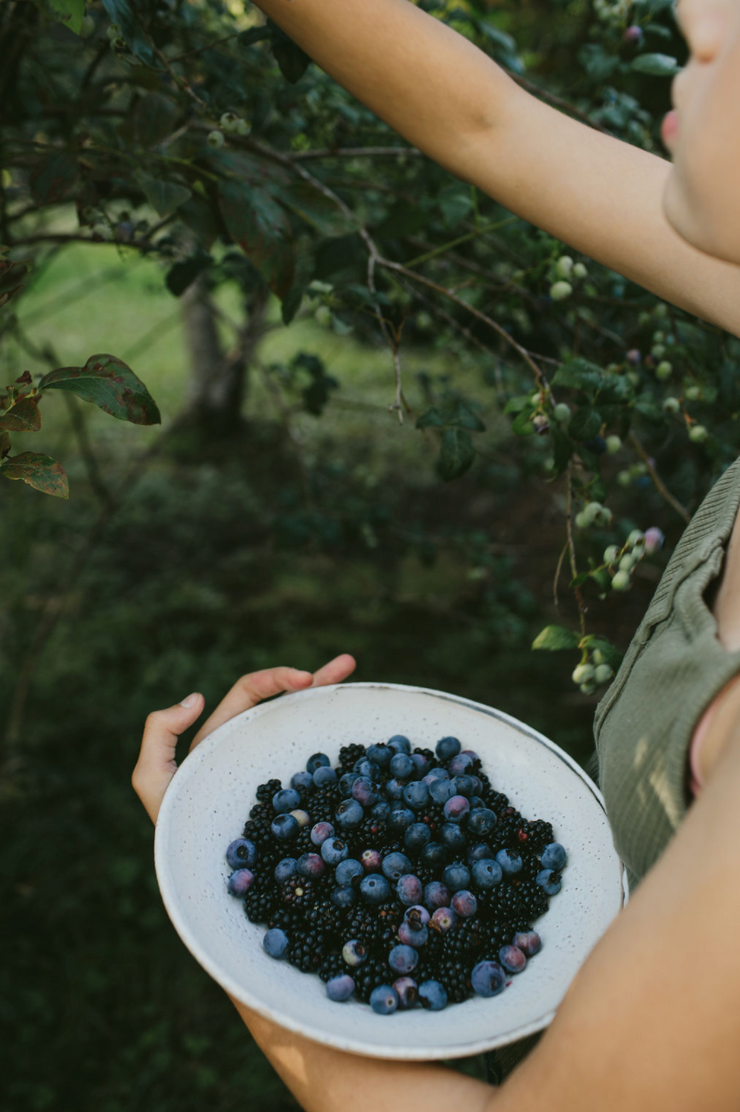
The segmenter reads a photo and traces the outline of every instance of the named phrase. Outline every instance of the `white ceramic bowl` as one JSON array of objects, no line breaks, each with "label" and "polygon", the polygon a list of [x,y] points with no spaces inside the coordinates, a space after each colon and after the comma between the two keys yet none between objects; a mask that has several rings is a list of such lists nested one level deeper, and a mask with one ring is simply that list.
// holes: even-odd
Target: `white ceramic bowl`
[{"label": "white ceramic bowl", "polygon": [[[286,1028],[327,1045],[365,1055],[412,1060],[460,1057],[501,1046],[546,1027],[582,963],[624,904],[628,891],[598,788],[566,753],[532,728],[495,709],[437,690],[393,684],[351,683],[316,688],[263,703],[219,727],[187,757],[168,788],[158,818],[155,842],[156,873],[166,909],[182,940],[205,970],[235,998]],[[495,789],[504,791],[527,818],[551,820],[556,837],[569,851],[561,890],[537,925],[544,948],[498,997],[476,998],[435,1013],[418,1009],[381,1017],[359,1002],[331,1003],[320,978],[268,957],[260,944],[266,928],[247,921],[242,901],[227,894],[226,846],[241,834],[258,784],[276,776],[286,783],[314,751],[324,751],[335,764],[342,744],[383,742],[396,733],[406,734],[414,745],[433,748],[440,737],[452,734],[478,753]]]}]

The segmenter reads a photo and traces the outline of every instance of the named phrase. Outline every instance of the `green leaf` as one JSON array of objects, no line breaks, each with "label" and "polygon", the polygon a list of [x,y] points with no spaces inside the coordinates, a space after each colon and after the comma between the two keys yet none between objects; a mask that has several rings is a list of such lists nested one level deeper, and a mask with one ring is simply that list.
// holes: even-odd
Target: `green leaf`
[{"label": "green leaf", "polygon": [[446,423],[436,407],[432,407],[417,419],[416,428],[422,429],[431,427],[444,428]]},{"label": "green leaf", "polygon": [[478,416],[465,402],[458,400],[446,407],[444,413],[447,425],[472,431],[481,432],[486,430],[485,424]]},{"label": "green leaf", "polygon": [[574,358],[563,363],[556,373],[552,380],[552,385],[567,387],[584,391],[597,391],[605,385],[610,377],[600,367],[581,358]]},{"label": "green leaf", "polygon": [[572,589],[584,585],[590,577],[590,572],[580,572],[569,581],[569,588]]},{"label": "green leaf", "polygon": [[621,663],[624,655],[608,640],[596,636],[590,635],[587,639],[588,648],[592,651],[599,650],[602,652],[606,661],[616,673]]},{"label": "green leaf", "polygon": [[680,72],[682,68],[674,57],[659,53],[640,54],[631,61],[631,69],[638,72],[658,76],[672,76]]},{"label": "green leaf", "polygon": [[10,438],[7,432],[1,429],[0,430],[0,459],[4,458],[10,450],[11,446]]},{"label": "green leaf", "polygon": [[178,209],[178,216],[195,235],[200,245],[206,252],[210,250],[220,231],[219,223],[210,203],[200,197],[193,195],[190,200],[184,202]]},{"label": "green leaf", "polygon": [[66,199],[78,180],[79,170],[77,160],[67,151],[57,151],[46,157],[32,169],[30,176],[31,191],[34,199],[40,206]]},{"label": "green leaf", "polygon": [[283,76],[294,85],[302,76],[311,60],[310,56],[301,49],[280,27],[268,18],[266,24],[270,31],[272,52]]},{"label": "green leaf", "polygon": [[136,137],[143,146],[149,147],[165,138],[172,133],[176,121],[180,113],[178,106],[168,97],[158,92],[150,91],[137,102],[133,115],[133,124]]},{"label": "green leaf", "polygon": [[339,382],[332,376],[326,374],[325,367],[321,359],[317,356],[308,353],[300,352],[291,362],[291,370],[300,367],[308,371],[312,379],[309,385],[302,391],[303,405],[308,412],[316,416],[320,416],[329,399],[330,390],[339,388]]},{"label": "green leaf", "polygon": [[138,17],[131,8],[127,0],[102,0],[104,8],[113,23],[117,23],[121,28],[121,34],[130,50],[144,63],[149,66],[156,66],[156,57],[148,41]]},{"label": "green leaf", "polygon": [[283,322],[286,326],[291,323],[299,309],[307,288],[303,285],[294,285],[293,287],[283,300],[281,307],[281,314]]},{"label": "green leaf", "polygon": [[28,397],[23,397],[12,406],[4,411],[0,411],[0,428],[13,432],[28,431],[37,431],[41,426],[41,415],[36,401]]},{"label": "green leaf", "polygon": [[553,448],[553,458],[555,470],[557,475],[561,474],[565,471],[573,453],[574,447],[570,439],[563,430],[552,424],[550,432]]},{"label": "green leaf", "polygon": [[76,34],[79,34],[85,11],[85,0],[47,0],[49,10],[56,20],[63,23]]},{"label": "green leaf", "polygon": [[359,228],[359,220],[355,217],[346,215],[337,204],[309,182],[300,181],[280,189],[277,195],[282,203],[322,235],[329,238],[349,234]]},{"label": "green leaf", "polygon": [[68,479],[60,464],[50,457],[30,452],[25,452],[13,457],[6,457],[0,466],[0,474],[11,480],[21,480],[36,489],[47,494],[67,499],[69,495]]},{"label": "green leaf", "polygon": [[531,418],[531,410],[523,409],[514,420],[512,424],[512,430],[515,435],[524,436],[534,434],[534,427]]},{"label": "green leaf", "polygon": [[38,384],[38,390],[61,389],[70,391],[84,400],[95,404],[115,418],[142,425],[157,424],[161,422],[160,413],[146,387],[126,364],[108,353],[90,356],[83,368],[69,367],[55,370],[44,376]]},{"label": "green leaf", "polygon": [[464,474],[471,466],[475,457],[475,449],[468,433],[458,428],[449,428],[443,435],[440,448],[439,471],[443,479],[448,482]]},{"label": "green leaf", "polygon": [[532,406],[530,394],[511,397],[504,407],[504,414],[520,412],[527,407],[531,413]]},{"label": "green leaf", "polygon": [[653,425],[661,425],[666,424],[667,418],[665,413],[662,408],[651,397],[647,396],[638,398],[633,408],[646,420]]},{"label": "green leaf", "polygon": [[283,209],[271,197],[266,190],[251,186],[242,180],[221,181],[218,187],[219,205],[227,229],[230,235],[260,272],[272,290],[281,300],[286,297],[293,285],[295,272],[295,259],[289,222]]},{"label": "green leaf", "polygon": [[33,264],[31,259],[10,260],[2,257],[3,249],[0,247],[0,308],[18,295],[24,287],[24,280],[27,276]]},{"label": "green leaf", "polygon": [[203,270],[209,267],[213,261],[208,254],[199,254],[174,264],[167,273],[165,281],[167,287],[174,296],[180,297]]},{"label": "green leaf", "polygon": [[167,217],[182,204],[192,197],[191,190],[185,186],[174,182],[157,179],[142,173],[137,173],[137,180],[147,199],[160,217]]},{"label": "green leaf", "polygon": [[474,25],[478,31],[509,53],[515,54],[517,49],[517,44],[514,38],[508,34],[484,20],[474,21]]},{"label": "green leaf", "polygon": [[580,633],[557,625],[549,625],[540,632],[532,643],[532,649],[553,651],[568,650],[578,648],[580,641]]},{"label": "green leaf", "polygon": [[469,186],[458,183],[454,183],[442,189],[438,196],[438,201],[446,226],[450,229],[454,228],[470,214],[473,204]]},{"label": "green leaf", "polygon": [[568,424],[568,434],[574,441],[582,441],[591,439],[599,433],[602,422],[600,413],[596,410],[586,406],[582,406],[573,413]]}]

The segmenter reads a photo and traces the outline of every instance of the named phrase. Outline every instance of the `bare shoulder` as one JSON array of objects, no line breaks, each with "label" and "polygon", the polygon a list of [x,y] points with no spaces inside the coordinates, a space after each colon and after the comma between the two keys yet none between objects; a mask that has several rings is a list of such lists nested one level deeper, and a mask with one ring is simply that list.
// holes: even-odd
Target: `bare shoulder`
[{"label": "bare shoulder", "polygon": [[621,274],[664,299],[736,335],[740,335],[740,267],[708,255],[688,244],[676,233],[663,214],[662,197],[671,166],[668,160],[598,131],[549,106],[510,81],[503,92],[498,82],[491,124],[468,136],[467,151],[454,171],[512,211],[586,255]]}]

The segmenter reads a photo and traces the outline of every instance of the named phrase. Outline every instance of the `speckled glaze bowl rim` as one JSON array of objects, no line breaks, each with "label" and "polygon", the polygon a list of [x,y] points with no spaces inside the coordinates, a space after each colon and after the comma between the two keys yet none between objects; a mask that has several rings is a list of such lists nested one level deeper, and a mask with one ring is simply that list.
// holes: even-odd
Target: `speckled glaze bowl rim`
[{"label": "speckled glaze bowl rim", "polygon": [[[167,828],[179,789],[193,776],[218,745],[244,722],[274,712],[276,707],[301,700],[326,697],[338,688],[346,689],[389,690],[437,697],[498,719],[546,747],[583,781],[606,815],[605,801],[598,787],[575,760],[543,734],[507,713],[458,695],[426,687],[382,682],[359,681],[318,687],[284,695],[242,712],[207,735],[185,759],[167,789],[159,812],[155,829],[154,855],[156,876],[165,908],[180,938],[205,971],[231,996],[265,1018],[305,1038],[367,1057],[407,1060],[437,1060],[464,1057],[502,1047],[538,1032],[551,1023],[558,1009],[553,1008],[501,1035],[458,1043],[451,1041],[438,1046],[405,1047],[397,1042],[388,1045],[368,1044],[350,1037],[340,1037],[325,1031],[318,1032],[287,1013],[266,1005],[230,976],[202,947],[182,915],[164,850],[167,840]],[[619,862],[623,909],[629,898],[629,887],[625,867]]]}]

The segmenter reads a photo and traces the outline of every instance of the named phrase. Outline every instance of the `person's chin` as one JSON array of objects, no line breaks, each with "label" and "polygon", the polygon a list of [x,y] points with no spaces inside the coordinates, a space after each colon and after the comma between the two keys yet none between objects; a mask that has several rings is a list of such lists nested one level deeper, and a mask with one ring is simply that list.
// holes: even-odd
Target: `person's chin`
[{"label": "person's chin", "polygon": [[740,243],[733,243],[710,206],[692,190],[679,162],[674,158],[672,171],[667,177],[662,200],[663,214],[678,235],[693,247],[714,258],[740,265]]}]

